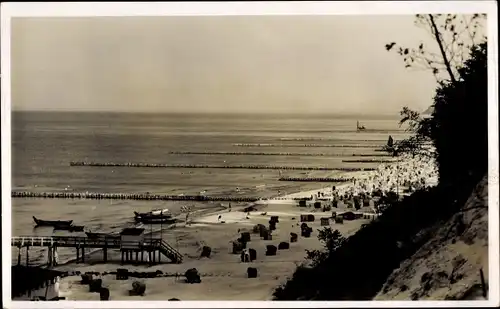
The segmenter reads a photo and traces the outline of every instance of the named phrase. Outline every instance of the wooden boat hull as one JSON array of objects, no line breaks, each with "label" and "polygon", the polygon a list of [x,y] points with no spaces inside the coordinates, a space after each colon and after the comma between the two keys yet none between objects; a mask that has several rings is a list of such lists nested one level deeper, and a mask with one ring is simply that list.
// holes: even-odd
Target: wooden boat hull
[{"label": "wooden boat hull", "polygon": [[140,222],[146,224],[172,224],[176,222],[177,221],[175,218],[169,217],[162,217],[157,216],[153,217],[135,217],[135,221],[138,222]]},{"label": "wooden boat hull", "polygon": [[63,221],[59,220],[55,221],[47,220],[42,220],[37,218],[33,216],[36,226],[54,226],[52,227],[58,226],[58,227],[62,226],[66,226],[70,227],[73,222],[73,220],[69,220]]},{"label": "wooden boat hull", "polygon": [[66,230],[72,232],[80,232],[84,230],[84,226],[77,226],[71,225],[69,226],[63,225],[59,226],[54,226],[54,230]]}]

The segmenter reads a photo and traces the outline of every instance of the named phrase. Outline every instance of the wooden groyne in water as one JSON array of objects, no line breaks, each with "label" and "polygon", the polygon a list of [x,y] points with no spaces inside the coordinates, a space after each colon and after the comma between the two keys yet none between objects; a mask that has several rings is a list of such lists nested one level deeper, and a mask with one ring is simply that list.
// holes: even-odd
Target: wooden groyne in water
[{"label": "wooden groyne in water", "polygon": [[195,168],[218,169],[260,169],[283,170],[303,170],[326,171],[371,171],[376,169],[374,168],[347,168],[339,167],[335,168],[331,167],[298,166],[286,166],[264,165],[213,165],[191,164],[172,164],[150,163],[136,163],[132,162],[126,163],[102,162],[87,162],[79,161],[77,162],[70,162],[70,166],[89,167],[131,167],[154,168],[190,168],[195,169]]},{"label": "wooden groyne in water", "polygon": [[337,145],[325,144],[276,144],[272,143],[266,144],[253,144],[235,143],[237,144],[233,144],[233,146],[240,147],[280,147],[278,148],[287,147],[315,147],[320,148],[324,147],[341,148],[377,148],[382,146],[380,145],[370,145],[348,144]]},{"label": "wooden groyne in water", "polygon": [[279,178],[279,181],[302,182],[349,182],[353,180],[354,179],[342,178],[337,178],[319,177],[311,178],[291,177],[283,177]]},{"label": "wooden groyne in water", "polygon": [[245,155],[254,156],[315,156],[347,157],[349,156],[358,157],[371,157],[390,156],[385,154],[345,154],[323,153],[304,153],[282,152],[212,152],[208,151],[204,152],[188,151],[172,151],[167,154],[178,155],[238,155],[247,156]]},{"label": "wooden groyne in water", "polygon": [[[159,194],[137,193],[112,193],[62,192],[36,192],[16,191],[12,191],[11,196],[14,198],[30,198],[75,199],[110,199],[133,200],[160,200],[183,201],[211,201],[224,202],[228,201],[237,202],[254,202],[260,200],[268,200],[260,197],[230,196],[214,196],[192,195],[169,195]],[[298,200],[301,198],[292,198],[276,197],[269,200]]]},{"label": "wooden groyne in water", "polygon": [[358,160],[342,160],[343,163],[395,163],[399,161],[395,160],[389,160],[371,159],[362,159]]},{"label": "wooden groyne in water", "polygon": [[[312,138],[314,137],[309,138],[305,137],[307,138],[281,138],[277,140],[284,141],[340,141],[343,139],[333,138]],[[357,139],[354,141],[359,142],[385,142],[388,140],[386,139]]]}]

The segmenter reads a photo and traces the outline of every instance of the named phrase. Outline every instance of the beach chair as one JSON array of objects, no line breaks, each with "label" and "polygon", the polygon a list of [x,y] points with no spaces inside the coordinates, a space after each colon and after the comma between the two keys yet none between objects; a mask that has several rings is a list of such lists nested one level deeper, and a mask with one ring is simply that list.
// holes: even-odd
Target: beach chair
[{"label": "beach chair", "polygon": [[267,245],[266,247],[266,251],[265,255],[268,256],[275,256],[277,252],[277,247],[273,245]]},{"label": "beach chair", "polygon": [[330,221],[329,219],[331,218],[321,218],[320,221],[321,222],[321,226],[328,226],[330,225]]},{"label": "beach chair", "polygon": [[251,262],[255,260],[256,260],[257,256],[257,251],[254,249],[251,248],[247,251],[249,252],[250,260]]},{"label": "beach chair", "polygon": [[200,257],[205,257],[210,258],[211,252],[211,248],[207,246],[203,246],[202,251]]},{"label": "beach chair", "polygon": [[290,244],[287,242],[281,242],[278,246],[278,250],[285,250],[290,248]]},{"label": "beach chair", "polygon": [[129,274],[128,269],[118,268],[116,274],[116,280],[128,280],[129,276]]},{"label": "beach chair", "polygon": [[100,292],[100,290],[102,286],[102,279],[94,279],[89,282],[89,292]]},{"label": "beach chair", "polygon": [[196,268],[192,268],[190,269],[189,269],[185,272],[186,282],[191,284],[196,283],[201,283],[201,278],[199,273],[197,269]]},{"label": "beach chair", "polygon": [[109,299],[110,293],[108,288],[102,287],[101,288],[99,292],[100,294],[100,300],[103,301],[108,301]]},{"label": "beach chair", "polygon": [[240,238],[242,242],[249,242],[251,239],[250,233],[248,232],[244,232],[242,233],[241,234],[241,238]]},{"label": "beach chair", "polygon": [[252,267],[248,267],[247,270],[247,274],[248,278],[255,278],[257,277],[257,273],[258,273],[257,269]]},{"label": "beach chair", "polygon": [[145,292],[146,288],[146,287],[145,283],[137,281],[134,281],[132,284],[132,288],[133,289],[129,290],[129,295],[132,296],[143,296]]},{"label": "beach chair", "polygon": [[295,233],[290,233],[290,242],[293,243],[293,242],[297,242],[298,238],[298,235]]}]

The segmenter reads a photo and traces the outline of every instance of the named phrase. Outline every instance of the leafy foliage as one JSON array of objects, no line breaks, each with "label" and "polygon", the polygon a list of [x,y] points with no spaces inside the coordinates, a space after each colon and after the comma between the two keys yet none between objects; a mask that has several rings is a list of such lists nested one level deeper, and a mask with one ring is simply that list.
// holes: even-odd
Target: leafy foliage
[{"label": "leafy foliage", "polygon": [[430,36],[434,38],[437,46],[425,46],[423,42],[420,42],[417,47],[412,48],[400,46],[395,42],[384,45],[387,51],[395,50],[403,58],[406,68],[410,68],[418,70],[430,70],[439,82],[446,81],[442,73],[446,72],[451,82],[460,79],[461,73],[458,69],[464,62],[467,58],[468,52],[473,46],[486,39],[485,35],[482,30],[486,20],[486,14],[459,15],[449,14],[417,14],[415,24],[428,32]]},{"label": "leafy foliage", "polygon": [[319,265],[326,260],[331,253],[344,244],[345,239],[338,230],[333,231],[330,227],[326,227],[322,230],[319,230],[318,239],[323,243],[326,250],[306,250],[307,259],[311,261],[311,265],[314,267]]}]

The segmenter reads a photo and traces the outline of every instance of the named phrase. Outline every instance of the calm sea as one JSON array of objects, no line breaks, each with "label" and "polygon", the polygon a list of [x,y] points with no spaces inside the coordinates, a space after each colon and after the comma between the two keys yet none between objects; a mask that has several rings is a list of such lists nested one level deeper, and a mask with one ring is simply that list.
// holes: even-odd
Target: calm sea
[{"label": "calm sea", "polygon": [[[364,167],[377,167],[370,163],[342,163],[343,159],[353,159],[353,154],[378,154],[371,145],[384,145],[390,133],[397,140],[405,135],[398,126],[398,117],[359,118],[355,117],[323,116],[189,114],[76,113],[62,112],[13,112],[12,117],[12,190],[23,191],[128,192],[174,194],[197,194],[204,190],[206,195],[275,196],[279,189],[282,194],[323,187],[325,183],[303,183],[279,182],[279,170],[227,169],[131,168],[75,167],[69,166],[70,161],[121,162],[138,162],[180,164],[249,164],[295,166]],[[51,228],[34,228],[33,216],[46,220],[73,219],[75,223],[93,231],[111,232],[133,225],[133,211],[147,211],[154,208],[169,208],[176,214],[184,204],[197,208],[215,207],[210,203],[157,201],[107,200],[17,199],[12,199],[12,236],[37,235],[68,235],[63,231],[54,232]],[[204,155],[190,155],[168,154],[173,151],[216,152],[316,153],[333,154],[329,156]],[[287,171],[282,172],[283,176],[305,176],[316,177],[340,175],[344,172]],[[303,144],[354,145],[359,147],[297,147]],[[374,131],[356,133],[356,120]],[[273,147],[242,147],[234,144],[273,144]],[[63,250],[58,254],[61,260],[74,257]],[[37,256],[30,251],[34,261],[41,260],[41,255]],[[295,147],[284,147],[279,145],[298,145]]]}]

